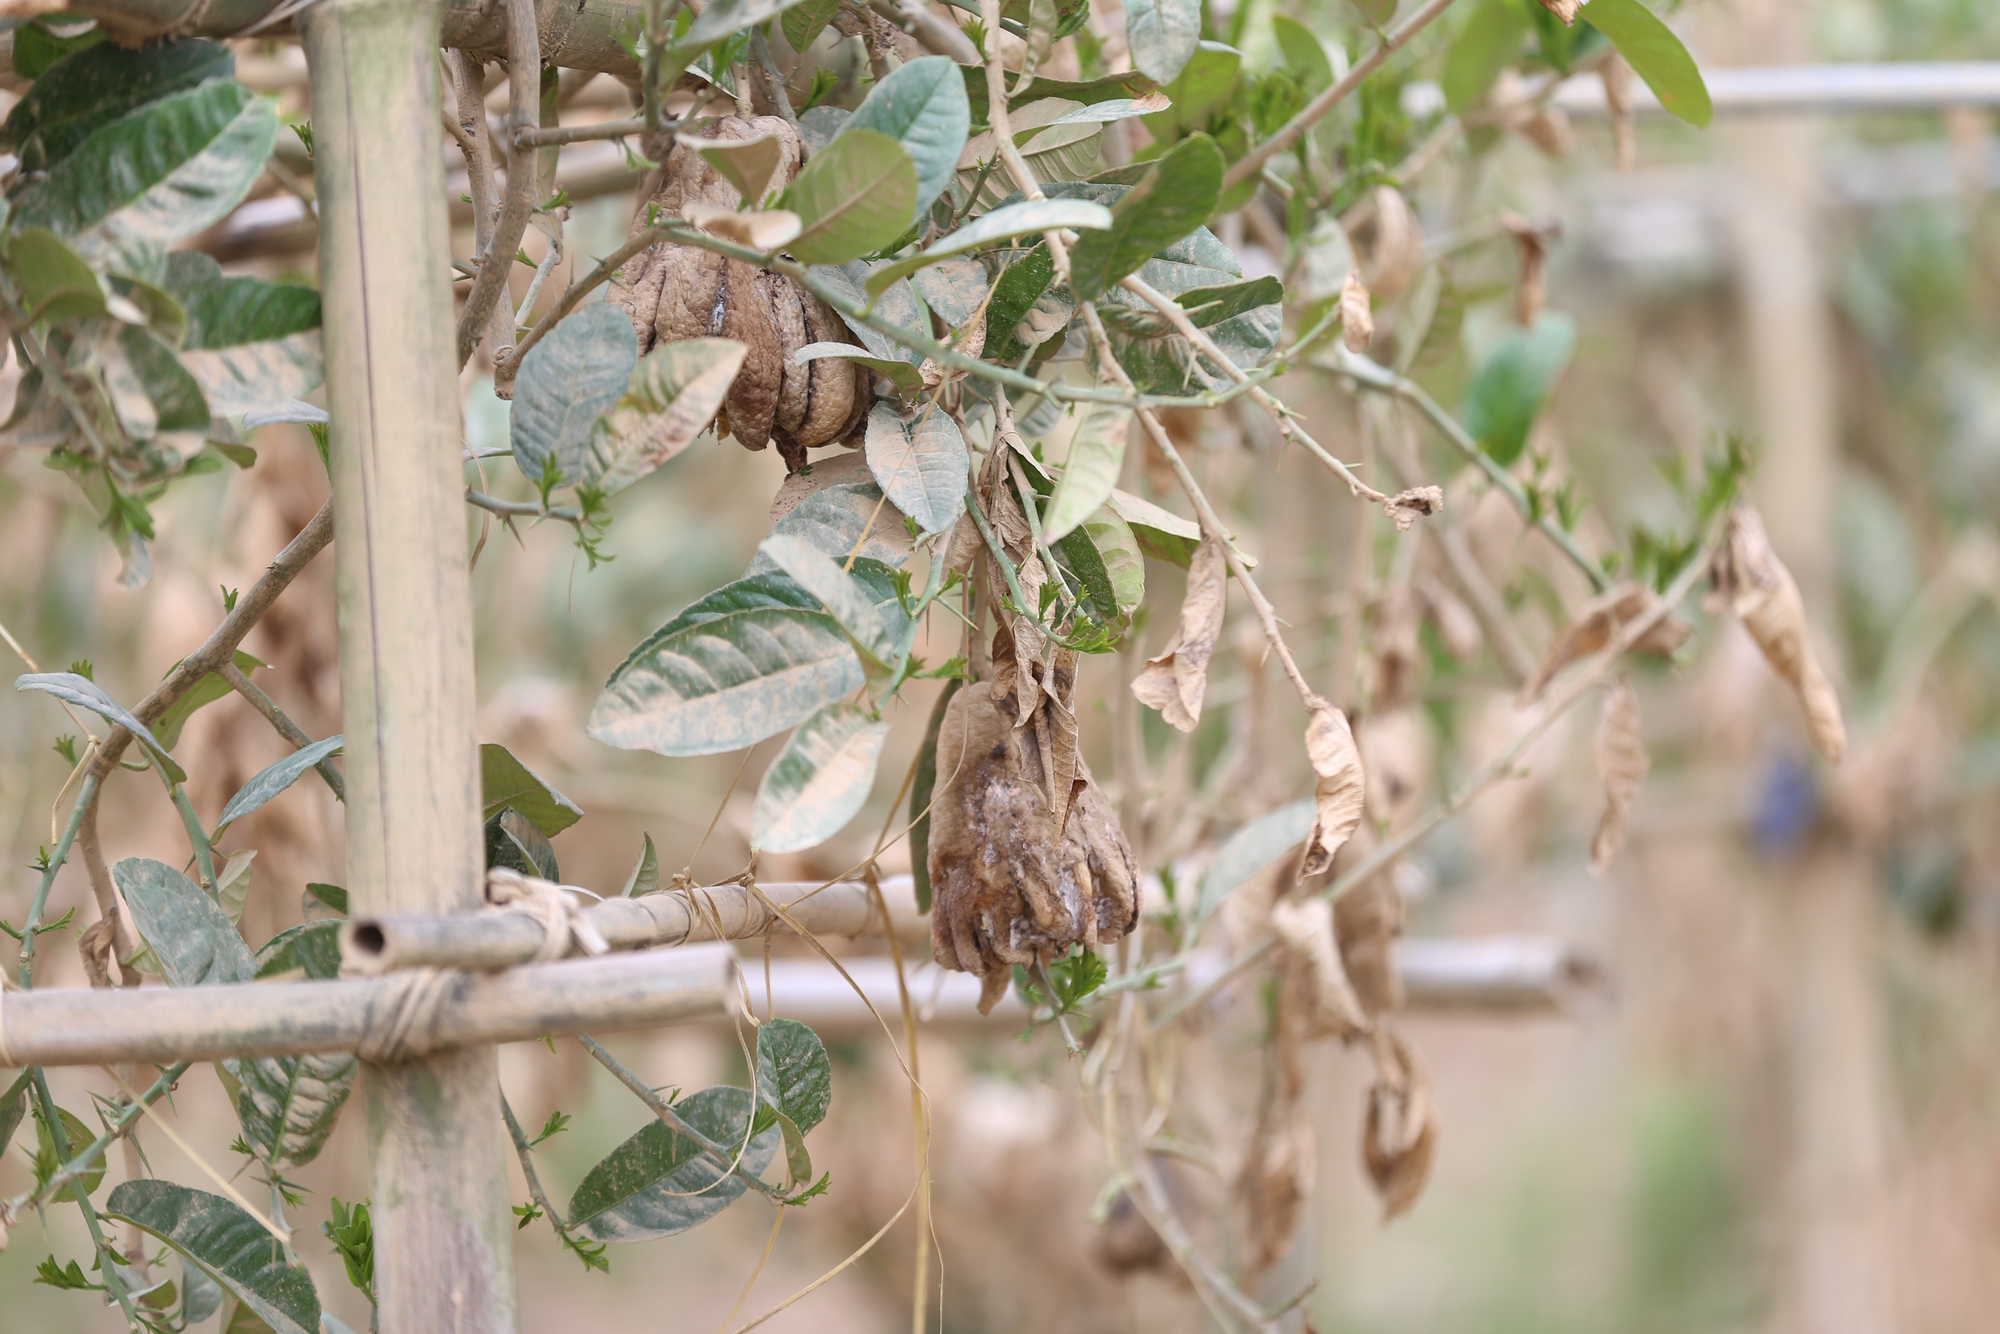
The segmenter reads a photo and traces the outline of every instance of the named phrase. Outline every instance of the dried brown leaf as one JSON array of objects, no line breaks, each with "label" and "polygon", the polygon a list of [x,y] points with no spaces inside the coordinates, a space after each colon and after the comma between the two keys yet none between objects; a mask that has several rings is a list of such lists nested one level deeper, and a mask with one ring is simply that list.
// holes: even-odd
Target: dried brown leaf
[{"label": "dried brown leaf", "polygon": [[1558,18],[1566,25],[1573,25],[1582,0],[1540,0],[1542,7]]},{"label": "dried brown leaf", "polygon": [[1363,1163],[1383,1202],[1385,1222],[1407,1211],[1421,1194],[1432,1166],[1437,1130],[1426,1078],[1406,1044],[1394,1033],[1383,1030],[1377,1038],[1376,1053],[1377,1077],[1367,1096],[1363,1144]]},{"label": "dried brown leaf", "polygon": [[[1401,1009],[1406,998],[1394,957],[1394,941],[1402,932],[1405,908],[1390,865],[1382,867],[1333,903],[1333,928],[1344,971],[1364,1012],[1372,1018]],[[1344,873],[1374,851],[1375,838],[1364,824],[1335,859],[1334,873]]]},{"label": "dried brown leaf", "polygon": [[1368,1017],[1345,970],[1335,935],[1333,904],[1313,894],[1304,898],[1286,897],[1271,905],[1270,927],[1290,957],[1303,1001],[1304,1030],[1307,1036],[1351,1036],[1368,1030]]},{"label": "dried brown leaf", "polygon": [[[1659,599],[1651,589],[1630,582],[1619,584],[1580,606],[1569,623],[1559,632],[1536,675],[1523,692],[1524,700],[1531,702],[1541,696],[1555,676],[1569,664],[1607,648],[1627,625],[1648,615],[1658,607]],[[1656,622],[1631,646],[1632,650],[1671,655],[1686,641],[1693,629],[1678,617],[1669,615]]]},{"label": "dried brown leaf", "polygon": [[1317,817],[1299,872],[1303,878],[1322,874],[1330,865],[1342,845],[1352,836],[1361,819],[1365,805],[1366,781],[1362,761],[1346,716],[1338,709],[1323,703],[1312,709],[1305,736],[1308,758],[1316,775],[1315,790]]},{"label": "dried brown leaf", "polygon": [[1343,342],[1349,351],[1364,354],[1372,343],[1374,332],[1370,293],[1362,282],[1358,273],[1350,273],[1343,282],[1339,297]]},{"label": "dried brown leaf", "polygon": [[113,953],[116,918],[104,917],[93,923],[82,932],[78,940],[78,946],[85,972],[91,986],[97,988],[113,986],[110,969]]},{"label": "dried brown leaf", "polygon": [[760,251],[774,251],[796,238],[801,230],[801,222],[797,214],[786,210],[741,211],[721,205],[690,203],[683,209],[683,217],[697,229]]},{"label": "dried brown leaf", "polygon": [[1130,688],[1140,702],[1159,711],[1167,722],[1183,732],[1193,731],[1199,720],[1205,692],[1207,669],[1222,627],[1226,608],[1227,564],[1219,541],[1206,538],[1191,559],[1179,627],[1162,652],[1149,660]]},{"label": "dried brown leaf", "polygon": [[1406,289],[1424,264],[1424,250],[1421,226],[1400,190],[1387,184],[1376,187],[1370,196],[1373,207],[1373,242],[1366,281],[1371,293],[1385,301],[1392,301]]},{"label": "dried brown leaf", "polygon": [[[1546,297],[1545,272],[1549,243],[1561,238],[1561,222],[1551,221],[1537,223],[1505,209],[1498,215],[1501,226],[1512,235],[1516,243],[1518,268],[1515,313],[1517,321],[1522,327],[1532,327],[1537,321]],[[1566,143],[1560,148],[1542,138],[1556,133],[1545,120],[1545,111],[1523,120],[1517,127],[1554,156],[1567,151]],[[1564,121],[1561,128],[1566,133],[1568,123]]]},{"label": "dried brown leaf", "polygon": [[1253,1273],[1264,1271],[1289,1252],[1296,1238],[1316,1171],[1316,1152],[1311,1122],[1295,1098],[1286,1098],[1267,1107],[1258,1124],[1237,1188],[1248,1226],[1246,1266]]},{"label": "dried brown leaf", "polygon": [[1619,678],[1605,698],[1595,742],[1597,768],[1605,793],[1605,805],[1590,848],[1590,865],[1593,873],[1602,875],[1616,858],[1625,841],[1629,808],[1651,765],[1643,743],[1636,697],[1628,681]]},{"label": "dried brown leaf", "polygon": [[1419,616],[1417,600],[1409,584],[1396,584],[1386,589],[1374,608],[1372,637],[1374,677],[1371,707],[1377,714],[1401,710],[1413,700],[1423,661],[1418,634]]},{"label": "dried brown leaf", "polygon": [[1809,731],[1817,748],[1829,762],[1838,763],[1845,751],[1846,735],[1839,700],[1812,648],[1802,596],[1792,575],[1772,549],[1759,514],[1748,503],[1739,501],[1731,512],[1724,546],[1718,553],[1711,570],[1711,589],[1741,620],[1775,671],[1792,687],[1806,713]]}]

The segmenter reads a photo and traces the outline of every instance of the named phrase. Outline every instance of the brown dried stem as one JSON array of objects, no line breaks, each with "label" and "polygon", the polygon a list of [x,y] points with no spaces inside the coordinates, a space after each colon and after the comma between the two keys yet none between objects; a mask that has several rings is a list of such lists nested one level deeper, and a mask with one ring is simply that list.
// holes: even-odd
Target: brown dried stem
[{"label": "brown dried stem", "polygon": [[[534,206],[535,174],[525,160],[516,160],[508,174],[506,196],[487,242],[481,247],[477,275],[460,316],[457,338],[460,367],[469,360],[484,327],[500,306],[510,272]],[[522,131],[538,128],[541,66],[539,26],[534,0],[507,0],[510,103],[508,121],[509,138],[517,140]],[[507,355],[496,329],[495,361]],[[507,312],[505,340],[512,342],[511,310]],[[460,115],[463,122],[468,109],[461,92]],[[483,120],[483,106],[474,110]]]}]

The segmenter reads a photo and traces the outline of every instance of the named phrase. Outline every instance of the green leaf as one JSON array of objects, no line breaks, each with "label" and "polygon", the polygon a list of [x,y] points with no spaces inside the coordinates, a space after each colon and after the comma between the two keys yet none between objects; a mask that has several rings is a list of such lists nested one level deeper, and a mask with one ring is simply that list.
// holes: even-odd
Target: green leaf
[{"label": "green leaf", "polygon": [[1309,798],[1282,807],[1244,825],[1221,846],[1201,880],[1196,917],[1197,923],[1206,922],[1232,892],[1285,853],[1302,845],[1310,834],[1316,817],[1316,803]]},{"label": "green leaf", "polygon": [[0,1094],[0,1154],[4,1154],[11,1143],[12,1137],[27,1112],[31,1072],[23,1070],[15,1079],[4,1094]]},{"label": "green leaf", "polygon": [[737,32],[763,23],[787,10],[800,0],[718,0],[702,10],[677,44],[683,49],[715,44]]},{"label": "green leaf", "polygon": [[556,855],[546,836],[526,817],[511,808],[503,808],[487,819],[484,825],[485,858],[488,869],[501,868],[512,870],[527,876],[559,883],[561,877]]},{"label": "green leaf", "polygon": [[1118,623],[1129,617],[1142,604],[1144,593],[1144,557],[1132,528],[1106,503],[1088,516],[1079,530],[1069,535],[1057,548],[1058,560],[1068,560],[1080,537],[1087,540],[1103,571],[1103,583],[1100,587],[1094,576],[1086,581],[1101,623]]},{"label": "green leaf", "polygon": [[675,756],[710,754],[743,748],[797,725],[823,705],[857,691],[866,681],[860,662],[837,621],[822,612],[768,606],[730,613],[648,638],[611,676],[590,715],[588,733],[605,744]]},{"label": "green leaf", "polygon": [[1126,32],[1134,67],[1160,84],[1169,84],[1180,75],[1194,55],[1201,35],[1202,6],[1198,0],[1125,0]]},{"label": "green leaf", "polygon": [[825,706],[803,722],[772,763],[761,781],[754,808],[752,846],[764,852],[793,852],[816,846],[845,826],[858,813],[871,790],[880,753],[889,730],[889,723],[871,719],[867,711],[851,703],[837,702]]},{"label": "green leaf", "polygon": [[17,197],[16,220],[19,227],[44,226],[68,238],[88,258],[143,244],[164,245],[204,229],[235,207],[259,176],[274,144],[278,123],[273,105],[230,79],[213,79],[197,87],[173,93],[99,129]]},{"label": "green leaf", "polygon": [[[1037,180],[1046,183],[1082,179],[1097,169],[1104,126],[1100,122],[1075,116],[1084,105],[1062,99],[1047,99],[1016,111],[1011,118],[1017,142],[1023,144],[1020,153]],[[958,160],[954,198],[962,203],[976,184],[979,188],[976,207],[990,210],[1011,194],[1011,179],[1003,164],[987,170],[985,164],[996,160],[999,146],[990,128],[970,140]]]},{"label": "green leaf", "polygon": [[1202,539],[1199,525],[1133,494],[1114,489],[1107,501],[1107,508],[1129,526],[1145,556],[1187,568]]},{"label": "green leaf", "polygon": [[6,250],[7,270],[18,286],[28,322],[54,324],[74,319],[102,317],[107,313],[105,292],[94,269],[47,228],[31,228],[8,239]]},{"label": "green leaf", "polygon": [[1121,472],[1131,411],[1121,405],[1093,403],[1086,406],[1071,438],[1064,468],[1043,521],[1044,536],[1052,544],[1076,529],[1109,498]]},{"label": "green leaf", "polygon": [[995,209],[942,238],[925,251],[873,271],[866,285],[871,296],[879,294],[896,280],[949,257],[985,248],[1004,239],[1066,228],[1081,231],[1103,230],[1112,226],[1112,213],[1101,205],[1084,199],[1025,201]]},{"label": "green leaf", "polygon": [[258,1221],[230,1200],[163,1180],[143,1179],[125,1182],[112,1191],[104,1207],[107,1218],[134,1225],[163,1242],[227,1290],[279,1334],[318,1334],[322,1311],[309,1274],[286,1265],[283,1250]]},{"label": "green leaf", "polygon": [[301,970],[308,980],[330,980],[338,977],[340,965],[339,935],[342,924],[337,918],[302,924],[281,932],[256,951],[256,979],[262,979]]},{"label": "green leaf", "polygon": [[530,480],[540,481],[548,460],[553,460],[565,484],[589,481],[594,470],[603,470],[593,447],[600,417],[620,403],[631,389],[638,367],[637,339],[630,320],[622,309],[604,302],[587,306],[562,321],[521,360],[510,417],[510,442],[517,465]]},{"label": "green leaf", "polygon": [[1281,302],[1285,296],[1283,286],[1275,276],[1266,275],[1253,280],[1190,290],[1176,294],[1175,301],[1187,311],[1191,322],[1198,328],[1207,328]]},{"label": "green leaf", "polygon": [[992,283],[985,265],[975,259],[960,255],[946,258],[936,264],[918,270],[910,280],[928,307],[948,328],[956,330],[971,320],[985,304]]},{"label": "green leaf", "polygon": [[908,646],[916,626],[898,605],[881,606],[878,592],[844,568],[841,562],[799,535],[773,533],[760,546],[760,552],[814,598],[834,618],[863,651],[884,668],[893,666]]},{"label": "green leaf", "polygon": [[113,879],[132,913],[135,928],[152,953],[169,985],[176,987],[249,982],[258,970],[248,946],[216,902],[173,867],[151,859],[127,858],[113,866]]},{"label": "green leaf", "polygon": [[94,23],[80,31],[59,35],[44,22],[15,20],[12,54],[13,73],[20,80],[39,80],[47,69],[65,56],[103,42],[104,32]]},{"label": "green leaf", "polygon": [[660,888],[659,865],[657,850],[649,833],[644,835],[644,842],[641,855],[622,891],[622,897],[638,897],[657,892]]},{"label": "green leaf", "polygon": [[257,855],[255,849],[244,849],[231,854],[222,868],[217,871],[215,881],[215,899],[232,925],[240,925],[252,884],[252,866]]},{"label": "green leaf", "polygon": [[184,348],[215,350],[277,340],[321,327],[321,298],[314,288],[297,282],[268,282],[252,277],[227,277],[213,258],[196,251],[178,251],[169,256],[164,286],[183,304],[187,322]]},{"label": "green leaf", "polygon": [[308,882],[304,893],[339,915],[345,917],[348,913],[348,893],[344,887],[318,882]]},{"label": "green leaf", "polygon": [[485,743],[480,746],[482,793],[482,818],[489,818],[504,808],[515,809],[546,836],[552,837],[580,820],[585,812],[537,775],[503,746],[496,743]]},{"label": "green leaf", "polygon": [[1039,243],[1009,262],[995,281],[993,295],[988,305],[986,357],[1004,364],[1013,364],[1025,349],[1015,334],[1016,326],[1048,290],[1053,278],[1053,261],[1045,243]]},{"label": "green leaf", "polygon": [[580,480],[593,484],[608,495],[623,490],[681,452],[706,429],[723,402],[748,351],[745,344],[722,338],[698,338],[661,345],[646,355],[632,371],[625,394],[591,428]]},{"label": "green leaf", "polygon": [[[1334,83],[1334,70],[1326,49],[1319,36],[1309,27],[1287,14],[1276,13],[1272,15],[1272,33],[1287,72],[1307,97],[1316,96]],[[1389,0],[1392,11],[1395,0]]]},{"label": "green leaf", "polygon": [[1440,79],[1446,102],[1453,114],[1463,116],[1482,99],[1504,69],[1519,59],[1529,24],[1517,0],[1479,0],[1447,51]]},{"label": "green leaf", "polygon": [[134,716],[114,701],[90,679],[74,673],[42,673],[19,676],[14,684],[17,691],[38,691],[52,695],[65,702],[88,710],[127,730],[152,752],[175,781],[183,781],[186,775],[166,754],[157,737]]},{"label": "green leaf", "polygon": [[1123,195],[1112,208],[1112,225],[1108,230],[1084,234],[1072,251],[1072,289],[1079,299],[1093,300],[1153,257],[1190,235],[1205,221],[1218,199],[1225,165],[1220,151],[1209,137],[1199,133],[1179,143],[1161,158],[1146,179]]},{"label": "green leaf", "polygon": [[866,457],[871,472],[896,508],[916,521],[922,532],[937,532],[955,523],[963,508],[968,482],[969,455],[958,427],[946,414],[931,405],[907,414],[892,404],[879,403],[871,410],[866,429]]},{"label": "green leaf", "polygon": [[839,10],[839,0],[799,0],[782,15],[781,28],[788,43],[796,53],[804,54]]},{"label": "green leaf", "polygon": [[[97,1137],[80,1118],[59,1106],[56,1111],[64,1130],[67,1152],[58,1152],[49,1129],[38,1108],[36,1114],[37,1147],[36,1170],[38,1181],[45,1182],[55,1171],[94,1141]],[[106,1172],[105,1159],[101,1154],[79,1180],[58,1192],[53,1198],[58,1201],[73,1201],[78,1199],[77,1188],[81,1186],[83,1196],[87,1197],[99,1187]]]},{"label": "green leaf", "polygon": [[901,143],[915,169],[916,189],[913,207],[897,234],[925,217],[932,203],[950,183],[970,129],[970,110],[963,79],[954,63],[945,56],[922,56],[898,67],[873,87],[833,142],[867,129]]},{"label": "green leaf", "polygon": [[1462,416],[1464,427],[1500,466],[1511,466],[1522,453],[1535,420],[1570,359],[1575,339],[1575,322],[1566,315],[1544,311],[1532,330],[1511,326],[1474,372]]},{"label": "green leaf", "polygon": [[[144,395],[148,429],[132,432],[137,439],[178,431],[205,431],[211,420],[210,407],[199,383],[169,346],[147,329],[127,325],[118,330],[116,354],[99,344],[105,353],[107,388],[114,379],[114,362],[123,361],[116,370],[131,374],[135,388]],[[113,387],[114,401],[119,392]]]},{"label": "green leaf", "polygon": [[320,763],[340,753],[344,738],[337,734],[300,749],[260,771],[232,796],[219,817],[211,842],[219,841],[230,825],[255,811],[283,792]]},{"label": "green leaf", "polygon": [[[312,1163],[324,1147],[352,1090],[360,1066],[354,1056],[344,1053],[317,1053],[304,1055],[230,1060],[222,1062],[239,1087],[235,1108],[247,1142],[273,1171]],[[337,941],[320,936],[334,948],[335,962],[329,977],[338,975]],[[336,927],[336,923],[322,923],[319,927]]]},{"label": "green leaf", "polygon": [[[1156,90],[1156,82],[1141,72],[1131,71],[1079,82],[1037,77],[1022,91],[1009,93],[1009,108],[1022,108],[1040,100],[1053,98],[1087,105],[1114,99],[1142,97]],[[968,97],[979,119],[985,120],[988,94],[984,67],[980,65],[960,66]]]},{"label": "green leaf", "polygon": [[[210,672],[198,680],[156,720],[154,733],[163,747],[170,749],[177,744],[182,730],[189,718],[202,707],[227,697],[234,688],[218,673]],[[268,665],[239,648],[233,655],[233,663],[238,670],[247,674]]]},{"label": "green leaf", "polygon": [[1169,144],[1188,132],[1202,130],[1208,126],[1212,113],[1227,106],[1241,71],[1242,53],[1234,48],[1217,42],[1202,41],[1178,77],[1160,89],[1173,103],[1169,109],[1146,117],[1143,122],[1158,142]]},{"label": "green leaf", "polygon": [[901,358],[887,358],[871,354],[869,349],[848,343],[818,342],[806,345],[793,354],[793,364],[804,364],[814,360],[832,358],[852,361],[867,367],[878,376],[891,381],[898,396],[906,401],[913,400],[922,392],[923,382],[919,367]]},{"label": "green leaf", "polygon": [[1696,127],[1706,128],[1712,119],[1712,103],[1700,70],[1686,48],[1668,26],[1636,0],[1590,0],[1579,13],[1583,20],[1605,35],[1671,114]]},{"label": "green leaf", "polygon": [[[874,561],[888,567],[901,567],[908,559],[910,547],[901,509],[885,501],[881,489],[871,481],[834,483],[808,495],[773,525],[773,535],[802,535],[824,552],[846,563],[850,556],[859,556],[855,569],[858,574],[861,562]],[[772,572],[778,567],[760,552],[746,571],[746,577]]]},{"label": "green leaf", "polygon": [[795,1020],[779,1018],[765,1021],[758,1029],[758,1094],[761,1101],[789,1118],[803,1134],[822,1122],[831,1103],[832,1066],[826,1048],[810,1027]]},{"label": "green leaf", "polygon": [[[570,1224],[593,1241],[634,1242],[672,1235],[698,1225],[726,1208],[748,1189],[747,1183],[710,1159],[693,1141],[654,1120],[611,1152],[586,1175],[569,1202]],[[695,1093],[675,1104],[675,1112],[701,1135],[732,1150],[743,1143],[753,1104],[749,1090],[721,1085]],[[764,1170],[776,1152],[781,1133],[774,1126],[752,1137],[742,1153],[740,1167],[754,1175]]]},{"label": "green leaf", "polygon": [[789,253],[807,264],[841,264],[891,245],[909,229],[918,194],[918,177],[910,156],[898,142],[878,132],[849,126],[807,164],[783,196],[780,206],[799,215],[803,230],[788,246]]},{"label": "green leaf", "polygon": [[75,50],[37,74],[32,59],[23,68],[23,42],[39,30],[31,26],[16,31],[15,72],[35,81],[0,126],[0,140],[18,146],[24,171],[43,171],[64,158],[96,130],[169,93],[233,74],[234,54],[221,43],[195,39],[172,40],[135,49],[95,41],[102,32],[92,31],[89,49]]}]

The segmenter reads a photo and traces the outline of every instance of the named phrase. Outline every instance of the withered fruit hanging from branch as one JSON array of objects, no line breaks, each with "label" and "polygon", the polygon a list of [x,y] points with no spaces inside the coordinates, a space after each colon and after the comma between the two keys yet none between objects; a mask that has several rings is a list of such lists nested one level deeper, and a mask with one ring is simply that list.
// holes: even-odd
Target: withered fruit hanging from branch
[{"label": "withered fruit hanging from branch", "polygon": [[[815,342],[857,342],[837,313],[789,277],[697,247],[662,241],[631,259],[623,270],[624,286],[609,298],[632,318],[641,356],[657,345],[701,337],[728,337],[749,348],[718,418],[746,449],[761,451],[774,439],[790,473],[805,467],[808,449],[844,441],[864,425],[873,396],[869,371],[843,358],[823,358],[800,364],[792,360],[799,349]],[[659,186],[633,222],[635,235],[655,220],[682,217],[690,204],[739,208],[752,204],[680,135],[666,152]],[[805,150],[795,130],[773,115],[746,119],[731,116],[715,121],[703,138],[725,140],[775,139],[779,158],[768,189],[779,190],[798,174]]]},{"label": "withered fruit hanging from branch", "polygon": [[1136,920],[1139,881],[1133,855],[1113,809],[1074,748],[1075,721],[1058,715],[1068,709],[1074,685],[1075,654],[1058,649],[1046,683],[1013,668],[1013,640],[1003,628],[993,643],[997,679],[975,683],[953,695],[939,728],[928,862],[933,894],[933,955],[942,966],[979,974],[984,982],[980,1010],[987,1013],[1005,992],[1013,966],[1052,962],[1077,943],[1092,948],[1118,941]]}]

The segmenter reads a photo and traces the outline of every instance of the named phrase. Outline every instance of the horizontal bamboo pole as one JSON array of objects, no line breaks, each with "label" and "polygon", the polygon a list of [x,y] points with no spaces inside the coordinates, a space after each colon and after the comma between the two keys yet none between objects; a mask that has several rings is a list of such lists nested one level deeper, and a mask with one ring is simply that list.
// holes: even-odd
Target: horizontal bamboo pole
[{"label": "horizontal bamboo pole", "polygon": [[[578,914],[614,949],[633,949],[794,933],[771,905],[776,905],[805,931],[828,937],[881,936],[885,928],[866,884],[846,880],[832,884],[797,882],[760,885],[757,893],[734,883],[602,901]],[[485,970],[508,968],[535,958],[545,939],[541,922],[517,911],[449,916],[381,915],[351,919],[340,932],[344,974],[372,977],[395,970],[425,966]],[[929,936],[928,920],[916,914],[911,876],[885,877],[881,888],[900,936]]]},{"label": "horizontal bamboo pole", "polygon": [[537,964],[496,973],[447,972],[429,982],[419,1005],[409,1000],[414,972],[387,978],[146,989],[62,989],[8,994],[0,1004],[0,1060],[12,1065],[90,1065],[355,1051],[402,1019],[402,1052],[411,1058],[446,1049],[569,1034],[651,1027],[721,1015],[736,997],[734,956],[724,945]]},{"label": "horizontal bamboo pole", "polygon": [[[2000,61],[1926,62],[1921,61],[1753,67],[1707,67],[1702,72],[1715,111],[1720,114],[1933,110],[1957,106],[2000,107]],[[1558,108],[1575,115],[1607,115],[1609,109],[1600,77],[1580,74],[1559,84],[1552,100]],[[1635,82],[1631,90],[1633,109],[1641,113],[1664,113],[1659,100],[1643,83]]]}]

